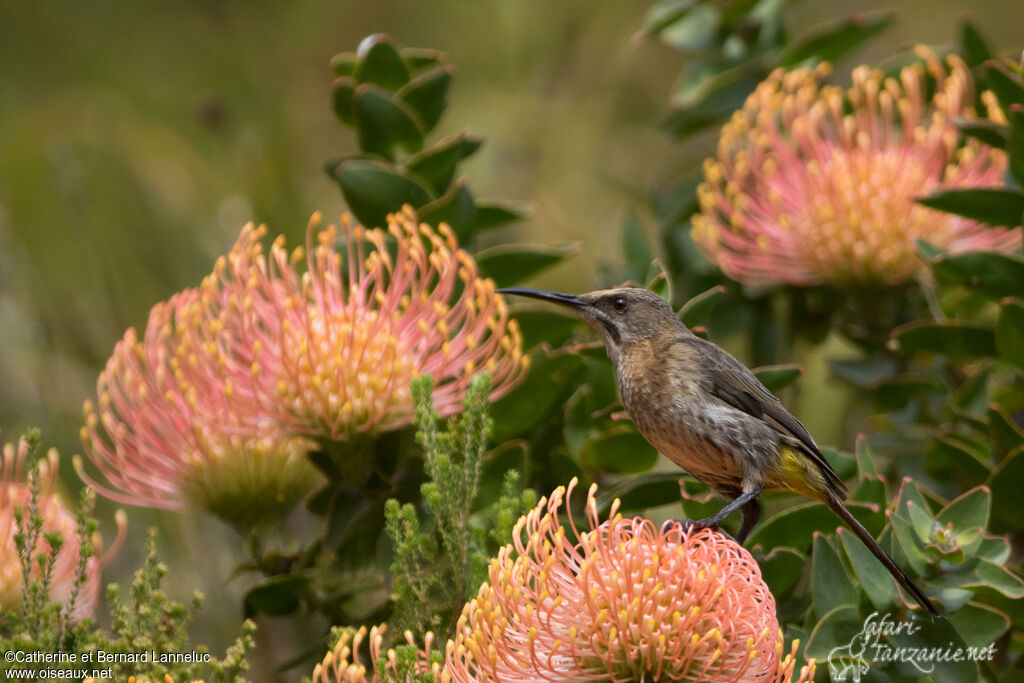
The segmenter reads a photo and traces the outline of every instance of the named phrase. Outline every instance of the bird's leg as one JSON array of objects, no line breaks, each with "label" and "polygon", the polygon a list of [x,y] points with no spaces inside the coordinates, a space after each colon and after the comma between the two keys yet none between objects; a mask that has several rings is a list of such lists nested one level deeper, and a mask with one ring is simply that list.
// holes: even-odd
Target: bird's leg
[{"label": "bird's leg", "polygon": [[738,544],[742,545],[755,525],[759,521],[761,514],[761,506],[757,498],[752,498],[742,505],[742,525],[735,539]]},{"label": "bird's leg", "polygon": [[743,522],[738,536],[735,540],[741,545],[759,518],[761,509],[757,499],[761,492],[760,486],[744,492],[739,496],[725,505],[716,513],[710,517],[697,520],[685,520],[681,523],[686,529],[701,528],[717,529],[726,518],[738,509],[743,508]]}]

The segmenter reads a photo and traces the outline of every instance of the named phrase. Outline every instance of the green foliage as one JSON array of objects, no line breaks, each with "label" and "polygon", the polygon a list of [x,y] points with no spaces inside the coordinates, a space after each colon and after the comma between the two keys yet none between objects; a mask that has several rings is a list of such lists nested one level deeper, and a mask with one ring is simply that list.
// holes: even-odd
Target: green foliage
[{"label": "green foliage", "polygon": [[431,479],[422,486],[423,523],[415,506],[389,499],[385,511],[387,531],[393,545],[392,590],[395,623],[399,629],[410,629],[421,635],[430,630],[451,632],[470,591],[474,591],[485,577],[486,567],[496,548],[510,541],[512,526],[517,518],[536,501],[533,491],[520,491],[517,473],[512,469],[505,474],[501,495],[475,515],[485,450],[492,426],[488,411],[488,375],[483,373],[474,377],[464,399],[464,413],[443,428],[432,406],[433,381],[428,375],[415,380],[412,387],[416,410],[417,439],[423,447],[426,469]]},{"label": "green foliage", "polygon": [[459,164],[474,154],[482,144],[482,140],[462,132],[431,143],[426,140],[447,107],[447,95],[455,71],[442,52],[396,47],[388,35],[376,34],[365,38],[356,53],[344,53],[334,56],[333,108],[337,117],[344,125],[356,128],[360,155],[327,162],[327,172],[336,180],[349,207],[359,221],[369,227],[385,225],[386,215],[409,203],[416,209],[421,220],[433,224],[447,222],[462,242],[466,242],[477,232],[522,219],[527,211],[519,204],[476,200],[459,171]]},{"label": "green foliage", "polygon": [[[142,651],[161,653],[186,653],[192,649],[188,644],[188,627],[203,601],[203,596],[196,592],[187,606],[169,599],[161,587],[168,568],[158,559],[156,545],[156,530],[150,530],[144,565],[136,573],[127,596],[122,596],[120,589],[115,583],[108,587],[107,598],[111,614],[111,630],[116,640],[110,643],[110,652],[129,654]],[[191,663],[146,664],[128,663],[113,665],[114,673],[122,676],[133,675],[157,680],[167,674],[181,681],[203,677],[209,680],[244,681],[241,674],[249,668],[244,657],[245,651],[253,646],[254,623],[248,621],[243,624],[242,633],[227,653],[224,661],[212,658],[203,668]],[[207,648],[200,646],[193,649],[202,658],[208,655]]]},{"label": "green foliage", "polygon": [[890,11],[844,17],[813,27],[800,37],[790,41],[784,26],[785,2],[715,2],[711,0],[661,0],[648,11],[640,36],[654,38],[688,56],[685,68],[672,97],[673,111],[667,126],[675,136],[686,136],[721,122],[742,106],[744,99],[775,65],[790,67],[821,61],[834,61],[889,26],[895,16]]},{"label": "green foliage", "polygon": [[[382,655],[375,664],[376,671],[381,678],[386,681],[403,681],[409,683],[436,683],[437,678],[431,671],[423,672],[419,671],[418,647],[407,643],[391,648],[395,655],[393,662],[389,659],[388,655]],[[442,659],[442,653],[436,650],[431,653],[431,663],[440,663]]]},{"label": "green foliage", "polygon": [[[935,510],[934,498],[910,480],[904,480],[895,498],[890,501],[886,479],[881,476],[866,440],[861,439],[855,457],[846,456],[858,469],[848,505],[917,584],[941,602],[946,618],[929,621],[906,609],[914,602],[902,596],[886,570],[845,527],[837,529],[837,520],[823,505],[811,503],[790,507],[768,519],[755,532],[750,543],[791,633],[808,635],[806,656],[827,662],[857,634],[873,612],[891,615],[896,622],[914,624],[916,647],[984,647],[997,641],[1010,629],[1011,619],[1004,606],[1024,596],[1024,582],[1008,565],[1011,550],[1006,538],[988,533],[992,496],[986,487],[976,487]],[[977,663],[943,662],[934,673],[939,680],[975,680],[978,675]],[[873,659],[868,651],[852,658],[890,680],[905,680],[898,666]],[[906,645],[899,635],[882,640],[893,647]]]},{"label": "green foliage", "polygon": [[[96,552],[91,540],[98,526],[91,514],[95,493],[83,488],[77,519],[78,558],[69,596],[63,603],[52,600],[53,569],[64,540],[59,532],[42,533],[43,519],[39,512],[39,463],[33,461],[28,474],[29,498],[27,508],[15,508],[15,546],[19,558],[24,598],[21,606],[2,615],[0,622],[0,651],[25,653],[26,664],[4,661],[0,666],[3,671],[23,670],[35,672],[46,669],[68,673],[80,670],[103,672],[96,675],[125,681],[131,674],[143,680],[162,680],[166,674],[179,681],[202,680],[244,683],[243,673],[248,669],[245,652],[253,646],[254,623],[243,622],[241,634],[222,659],[211,656],[205,647],[189,645],[188,627],[203,598],[196,593],[188,607],[169,599],[160,586],[168,569],[157,558],[156,529],[150,530],[145,563],[136,574],[127,598],[123,597],[117,584],[109,585],[106,596],[111,616],[110,632],[98,627],[89,617],[78,619],[74,612],[87,576],[85,572]],[[136,656],[146,652],[148,661],[99,662],[83,663],[83,654],[101,652],[114,656]],[[32,658],[58,654],[75,655],[76,661],[47,662],[44,658],[31,662]],[[39,441],[37,433],[28,439],[34,451]],[[178,662],[172,659],[191,653],[190,661]],[[161,655],[168,655],[172,662],[153,661]]]}]

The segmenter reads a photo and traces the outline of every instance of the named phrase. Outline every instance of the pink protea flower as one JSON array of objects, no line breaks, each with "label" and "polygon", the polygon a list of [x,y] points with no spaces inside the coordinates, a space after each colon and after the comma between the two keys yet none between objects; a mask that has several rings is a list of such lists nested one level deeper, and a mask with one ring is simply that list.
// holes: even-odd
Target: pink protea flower
[{"label": "pink protea flower", "polygon": [[310,487],[314,472],[305,455],[314,445],[305,436],[348,441],[405,425],[413,418],[409,381],[424,372],[435,377],[434,404],[442,416],[457,412],[470,379],[477,370],[490,371],[493,399],[505,394],[520,380],[526,364],[519,331],[491,280],[478,275],[473,259],[458,247],[449,228],[418,225],[411,208],[389,217],[388,230],[364,230],[343,217],[344,249],[336,249],[337,227],[317,231],[321,216],[315,214],[307,231],[307,248],[288,252],[279,237],[266,255],[261,241],[266,227],[245,226],[234,246],[197,289],[186,290],[153,308],[142,338],[132,328],[119,343],[97,383],[98,403],[85,402],[82,437],[86,452],[109,484],[100,483],[82,471],[82,477],[104,495],[125,503],[174,509],[203,507],[242,529],[282,516]]},{"label": "pink protea flower", "polygon": [[[692,235],[702,252],[729,276],[744,283],[837,284],[903,283],[922,266],[914,247],[919,237],[952,252],[983,249],[1012,251],[1021,245],[1021,231],[995,228],[918,205],[914,199],[942,189],[1001,185],[1007,155],[973,140],[958,148],[959,133],[954,118],[975,118],[973,82],[968,68],[955,54],[947,57],[945,66],[926,48],[916,50],[923,61],[903,68],[897,80],[862,66],[854,69],[849,90],[819,84],[829,66],[773,72],[723,128],[716,158],[705,161],[704,180],[698,190],[702,214],[694,216]],[[990,93],[983,95],[991,119],[1005,121]],[[928,102],[928,74],[935,80],[935,93]]]},{"label": "pink protea flower", "polygon": [[[571,494],[575,479],[567,491],[560,487],[516,525],[513,545],[504,547],[489,568],[489,580],[463,610],[454,640],[448,643],[445,672],[454,681],[654,681],[792,681],[797,643],[784,657],[782,635],[775,614],[775,602],[750,554],[726,536],[710,530],[683,531],[678,524],[660,530],[646,518],[623,519],[614,503],[608,521],[599,521],[594,486],[589,492],[586,509],[591,529],[579,533],[570,515],[571,535],[557,522],[564,498]],[[811,680],[814,664],[800,671],[800,680]]]},{"label": "pink protea flower", "polygon": [[[23,573],[13,537],[18,530],[14,509],[21,508],[23,525],[28,524],[32,503],[31,490],[26,471],[26,462],[30,449],[30,443],[23,437],[16,446],[5,443],[2,454],[2,480],[0,484],[0,543],[4,549],[0,553],[0,610],[17,609],[23,602]],[[43,518],[41,533],[33,555],[52,552],[44,534],[59,531],[64,541],[57,553],[51,577],[50,598],[55,602],[66,605],[71,598],[78,568],[80,553],[77,519],[58,494],[57,487],[59,456],[52,448],[38,464],[38,492],[35,503],[35,513]],[[125,522],[123,512],[116,516],[119,533],[110,549],[104,554],[99,534],[90,539],[95,553],[86,561],[85,570],[71,616],[75,621],[93,615],[98,601],[102,568],[116,552],[124,538]],[[32,576],[37,579],[40,569],[33,559]]]},{"label": "pink protea flower", "polygon": [[[332,225],[316,233],[321,217],[315,213],[308,228],[306,250],[286,251],[283,238],[276,239],[265,258],[260,240],[264,231],[247,225],[228,257],[218,263],[214,278],[203,284],[213,299],[237,301],[242,314],[228,310],[221,323],[237,344],[234,350],[241,362],[226,366],[239,387],[248,383],[261,408],[297,433],[342,440],[392,429],[410,423],[413,413],[409,382],[418,375],[428,373],[434,377],[433,403],[441,416],[458,412],[472,374],[483,369],[491,374],[492,400],[505,394],[520,380],[525,364],[519,330],[492,281],[479,275],[471,255],[458,248],[453,232],[443,223],[437,230],[418,222],[411,207],[389,217],[387,230],[354,227],[347,216],[342,216],[343,248],[337,248],[338,228]],[[307,271],[301,273],[298,265],[305,257]]]},{"label": "pink protea flower", "polygon": [[340,630],[336,644],[315,667],[312,676],[312,683],[400,683],[412,681],[414,676],[432,673],[437,681],[446,680],[442,675],[440,662],[435,662],[433,649],[434,633],[428,632],[425,637],[425,647],[419,649],[411,632],[403,633],[407,644],[416,650],[413,661],[403,666],[395,649],[388,649],[386,659],[382,666],[383,672],[378,669],[378,662],[381,658],[386,624],[371,628],[369,635],[370,662],[362,664],[359,651],[367,633],[365,626],[354,632],[350,629]]},{"label": "pink protea flower", "polygon": [[308,491],[316,474],[305,456],[313,443],[290,435],[263,412],[252,409],[251,396],[236,396],[232,377],[222,371],[231,358],[230,340],[208,338],[217,328],[217,320],[206,315],[208,308],[221,308],[198,290],[187,289],[152,309],[142,338],[131,328],[117,344],[97,383],[98,405],[86,400],[81,434],[86,453],[109,484],[104,484],[86,473],[77,458],[75,463],[81,477],[105,497],[128,504],[178,510],[197,507],[214,513],[241,529],[281,517]]}]

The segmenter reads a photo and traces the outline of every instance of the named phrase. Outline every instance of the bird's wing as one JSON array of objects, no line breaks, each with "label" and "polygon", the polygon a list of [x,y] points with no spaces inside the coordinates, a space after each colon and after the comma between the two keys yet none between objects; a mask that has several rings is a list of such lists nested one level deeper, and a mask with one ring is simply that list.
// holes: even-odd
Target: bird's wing
[{"label": "bird's wing", "polygon": [[705,376],[709,378],[711,393],[732,406],[766,422],[777,431],[796,440],[801,448],[832,482],[843,492],[846,488],[834,469],[825,458],[807,430],[793,414],[787,410],[780,400],[769,391],[746,366],[715,344],[697,337],[687,340],[698,351],[708,371]]}]

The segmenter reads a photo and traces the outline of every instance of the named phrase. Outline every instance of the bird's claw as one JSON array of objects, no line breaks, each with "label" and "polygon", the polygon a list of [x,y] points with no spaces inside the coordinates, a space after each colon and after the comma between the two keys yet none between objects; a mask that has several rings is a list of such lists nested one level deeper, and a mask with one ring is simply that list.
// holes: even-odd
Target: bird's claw
[{"label": "bird's claw", "polygon": [[667,520],[662,526],[662,532],[670,531],[674,526],[678,526],[685,535],[701,529],[709,529],[714,530],[732,539],[732,536],[719,528],[719,522],[711,518],[703,519]]}]

